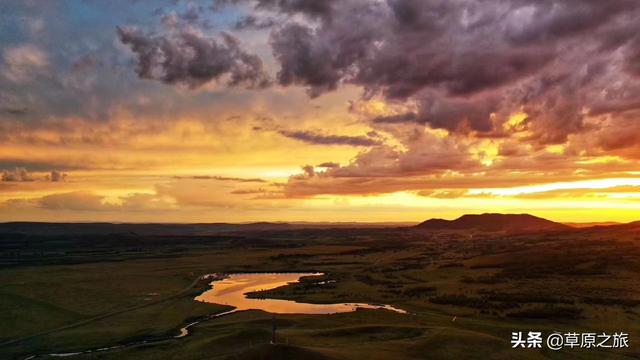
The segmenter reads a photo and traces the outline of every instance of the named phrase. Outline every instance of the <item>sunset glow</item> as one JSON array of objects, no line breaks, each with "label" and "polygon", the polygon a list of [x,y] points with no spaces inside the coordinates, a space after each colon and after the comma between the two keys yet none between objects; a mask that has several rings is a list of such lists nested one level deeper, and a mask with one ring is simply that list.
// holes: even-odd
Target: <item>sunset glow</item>
[{"label": "sunset glow", "polygon": [[[444,19],[431,19],[433,12],[426,8],[404,9],[383,1],[368,4],[355,0],[307,11],[277,2],[220,2],[219,7],[190,2],[99,2],[7,2],[1,5],[0,70],[0,221],[237,222],[264,221],[415,222],[431,217],[453,218],[468,212],[528,212],[561,222],[628,221],[640,219],[640,88],[638,40],[611,40],[618,29],[630,29],[623,11],[594,15],[569,30],[552,26],[573,13],[561,6],[554,10],[487,7],[471,14],[451,4]],[[356,19],[344,15],[358,11],[366,14]],[[402,18],[412,12],[416,19]]]}]

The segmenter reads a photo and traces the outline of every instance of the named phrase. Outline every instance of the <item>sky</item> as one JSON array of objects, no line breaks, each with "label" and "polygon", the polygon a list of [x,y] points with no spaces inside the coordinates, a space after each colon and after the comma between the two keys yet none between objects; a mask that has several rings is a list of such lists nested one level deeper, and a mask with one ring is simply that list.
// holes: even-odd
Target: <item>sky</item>
[{"label": "sky", "polygon": [[0,3],[0,221],[227,222],[280,221],[347,222],[415,222],[434,217],[451,219],[466,213],[528,213],[563,222],[640,221],[640,2],[587,0],[161,0],[65,1],[5,0]]}]

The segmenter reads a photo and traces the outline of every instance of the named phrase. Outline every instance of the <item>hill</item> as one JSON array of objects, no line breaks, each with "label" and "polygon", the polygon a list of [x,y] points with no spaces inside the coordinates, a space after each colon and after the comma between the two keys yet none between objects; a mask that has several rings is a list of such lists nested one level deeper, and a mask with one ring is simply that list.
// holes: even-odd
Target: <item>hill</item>
[{"label": "hill", "polygon": [[630,230],[640,230],[640,221],[636,221],[634,222],[627,223],[625,224],[619,225],[620,228],[622,228]]},{"label": "hill", "polygon": [[513,233],[534,232],[561,231],[573,229],[569,226],[555,222],[528,214],[508,214],[486,213],[484,214],[475,215],[470,214],[464,215],[454,220],[434,219],[427,220],[415,227],[420,229],[437,230],[471,230],[493,232],[504,232]]},{"label": "hill", "polygon": [[571,222],[563,222],[563,224],[576,228],[586,228],[595,227],[611,226],[624,225],[618,222],[585,222],[581,223]]}]

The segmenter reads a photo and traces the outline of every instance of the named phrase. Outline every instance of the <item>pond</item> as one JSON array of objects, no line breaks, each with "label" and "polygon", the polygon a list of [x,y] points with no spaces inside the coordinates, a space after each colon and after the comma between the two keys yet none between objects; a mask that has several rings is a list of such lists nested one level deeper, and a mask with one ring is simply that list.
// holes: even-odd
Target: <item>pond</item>
[{"label": "pond", "polygon": [[401,313],[407,313],[403,310],[389,305],[384,305],[360,303],[349,303],[315,304],[298,302],[290,300],[248,298],[247,294],[252,292],[268,290],[299,282],[302,277],[324,275],[321,273],[238,273],[227,275],[223,278],[214,280],[209,284],[213,287],[194,299],[198,301],[233,306],[235,311],[248,310],[261,310],[276,314],[329,314],[350,312],[360,309],[384,309]]}]

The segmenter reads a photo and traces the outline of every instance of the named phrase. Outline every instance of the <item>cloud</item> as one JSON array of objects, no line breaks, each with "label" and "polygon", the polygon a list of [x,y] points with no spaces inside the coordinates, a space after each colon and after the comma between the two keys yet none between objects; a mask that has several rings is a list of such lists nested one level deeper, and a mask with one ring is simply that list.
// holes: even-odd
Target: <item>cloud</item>
[{"label": "cloud", "polygon": [[335,162],[324,162],[317,165],[316,166],[316,167],[325,168],[336,168],[340,166],[340,164]]},{"label": "cloud", "polygon": [[331,15],[333,7],[337,0],[325,0],[321,1],[313,0],[213,0],[213,3],[210,8],[215,11],[221,11],[224,7],[248,3],[252,4],[255,10],[269,10],[291,15],[302,14],[316,18],[323,17],[327,17]]},{"label": "cloud", "polygon": [[558,148],[536,147],[507,138],[498,140],[469,137],[463,135],[445,134],[432,130],[427,131],[415,125],[397,133],[395,139],[401,142],[401,146],[384,145],[373,147],[360,152],[349,164],[324,168],[305,166],[301,173],[290,177],[285,186],[286,195],[293,198],[329,194],[377,194],[401,191],[424,190],[431,197],[439,198],[461,194],[453,190],[480,187],[502,187],[523,186],[538,183],[542,184],[552,181],[570,181],[579,178],[584,179],[621,176],[638,165],[638,161],[603,155],[598,151],[588,154],[563,147]]},{"label": "cloud", "polygon": [[142,212],[157,210],[163,211],[165,210],[174,209],[175,205],[170,199],[163,198],[157,194],[141,193],[133,193],[120,198],[120,203],[116,205],[107,205],[107,207],[114,207],[117,209],[129,211],[144,211]]},{"label": "cloud", "polygon": [[390,115],[375,116],[371,121],[375,124],[375,123],[380,124],[390,124],[405,123],[409,123],[413,122],[418,123],[420,122],[418,118],[416,113],[412,112],[407,113]]},{"label": "cloud", "polygon": [[[349,193],[348,186],[359,187],[352,192],[402,189],[402,182],[397,177],[439,175],[454,172],[466,178],[483,174],[511,176],[511,172],[526,172],[544,182],[541,169],[559,176],[570,176],[570,171],[582,171],[591,175],[632,166],[611,163],[597,165],[590,160],[611,152],[628,159],[638,158],[634,120],[640,113],[640,81],[637,56],[640,52],[640,27],[637,23],[640,7],[637,2],[622,1],[612,5],[595,1],[424,1],[393,0],[381,1],[328,2],[322,11],[314,13],[275,1],[264,7],[260,1],[252,2],[255,6],[281,14],[300,14],[308,18],[283,18],[270,34],[270,44],[280,67],[276,78],[281,86],[304,86],[312,98],[334,91],[347,84],[356,85],[364,89],[364,99],[379,99],[404,111],[390,112],[383,109],[368,118],[376,131],[393,137],[400,147],[381,146],[361,152],[348,165],[328,168],[319,172],[307,166],[287,184],[288,194]],[[282,135],[314,143],[314,133],[279,131]],[[549,153],[546,146],[564,145],[562,153]],[[435,129],[447,129],[445,136],[424,136]],[[408,180],[404,188],[412,188],[416,185]]]},{"label": "cloud", "polygon": [[405,149],[387,145],[376,146],[359,153],[350,163],[344,166],[336,166],[327,168],[322,174],[326,177],[395,177],[433,174],[448,171],[458,171],[473,172],[482,168],[478,159],[474,158],[471,147],[459,138],[449,137],[440,137],[432,133],[416,131],[401,140]]},{"label": "cloud", "polygon": [[275,19],[268,17],[260,17],[253,15],[248,15],[241,18],[234,23],[233,28],[236,30],[262,30],[270,28],[276,25],[277,23]]},{"label": "cloud", "polygon": [[25,107],[16,108],[10,107],[3,107],[5,108],[1,108],[0,110],[3,111],[8,114],[13,115],[20,116],[25,115],[28,113],[28,109]]},{"label": "cloud", "polygon": [[354,84],[364,88],[366,97],[381,93],[387,100],[415,102],[418,112],[377,117],[372,120],[378,123],[401,123],[410,122],[457,131],[471,130],[494,135],[511,114],[522,109],[530,116],[528,141],[545,144],[565,142],[569,135],[585,131],[586,116],[596,109],[615,116],[621,109],[640,108],[637,98],[640,94],[637,56],[640,52],[637,19],[639,9],[638,2],[622,1],[611,4],[594,1],[473,1],[418,1],[398,0],[376,1],[357,0],[346,2],[329,2],[318,12],[307,11],[298,3],[272,1],[265,7],[281,13],[295,12],[309,16],[311,22],[285,21],[271,33],[271,46],[280,66],[277,78],[281,86],[297,85],[306,87],[313,97],[338,89],[343,84]]},{"label": "cloud", "polygon": [[397,124],[410,123],[428,125],[433,128],[438,128],[461,132],[471,130],[486,132],[493,130],[494,124],[491,116],[500,110],[500,99],[492,95],[479,95],[473,98],[447,97],[435,92],[426,91],[414,97],[417,111],[391,115],[374,117],[371,122],[375,124]]},{"label": "cloud", "polygon": [[[581,199],[594,199],[604,201],[611,199],[625,199],[631,201],[638,201],[640,197],[636,196],[631,197],[629,194],[640,194],[640,187],[634,187],[630,186],[626,187],[621,186],[604,189],[568,189],[544,191],[538,192],[524,193],[513,195],[515,198],[524,199],[560,199],[564,198]],[[492,194],[482,194],[485,196],[497,196]]]},{"label": "cloud", "polygon": [[148,34],[131,27],[118,27],[118,34],[120,41],[131,49],[136,56],[137,64],[136,72],[140,78],[157,80],[169,84],[178,84],[185,85],[191,88],[197,88],[211,81],[226,78],[227,86],[244,86],[250,88],[266,87],[269,83],[269,79],[263,68],[262,60],[258,56],[249,53],[242,49],[237,38],[229,34],[223,33],[219,39],[205,36],[197,32],[186,29],[181,29],[171,34],[165,35]]},{"label": "cloud", "polygon": [[460,190],[443,189],[439,190],[422,190],[417,192],[417,194],[424,197],[428,197],[442,199],[453,199],[462,197],[468,194],[467,190]]},{"label": "cloud", "polygon": [[317,171],[311,166],[304,166],[302,174],[291,176],[285,187],[285,194],[290,197],[303,197],[324,194],[375,194],[407,190],[425,189],[428,183],[436,184],[433,177],[437,178],[437,186],[447,185],[446,174],[457,172],[469,173],[480,170],[482,166],[480,162],[473,157],[468,147],[458,146],[453,140],[429,134],[423,134],[410,140],[409,149],[403,150],[387,145],[376,146],[360,153],[348,164],[344,166],[337,166],[325,167],[323,171]]},{"label": "cloud", "polygon": [[270,9],[289,14],[295,14],[299,13],[314,17],[327,17],[331,15],[334,6],[337,2],[337,0],[326,0],[322,1],[310,0],[258,0],[256,3],[256,9]]},{"label": "cloud", "polygon": [[[274,53],[282,67],[277,79],[284,85],[297,84],[309,86],[313,95],[335,89],[340,82],[348,82],[362,85],[370,92],[382,91],[391,98],[405,98],[429,87],[443,87],[451,95],[467,95],[517,80],[541,68],[552,59],[552,51],[543,47],[509,46],[501,36],[505,31],[489,24],[498,20],[502,12],[497,1],[481,9],[475,2],[407,1],[354,1],[337,3],[329,8],[330,14],[317,28],[294,22],[285,24],[273,34],[271,40]],[[478,19],[464,19],[473,10]],[[489,32],[498,30],[499,34],[488,37]],[[476,26],[473,32],[468,31],[470,26]],[[444,46],[452,42],[458,46]],[[350,15],[357,12],[357,18]],[[471,25],[464,22],[475,21]]]},{"label": "cloud", "polygon": [[0,171],[1,176],[0,180],[3,182],[31,182],[38,181],[57,182],[61,182],[65,181],[68,175],[66,173],[62,173],[56,170],[54,170],[47,174],[43,176],[37,176],[33,174],[23,167],[17,167],[12,170],[8,170],[2,169]]},{"label": "cloud", "polygon": [[8,91],[0,91],[0,112],[3,112],[14,117],[24,117],[29,113],[29,109],[24,102],[20,97],[13,93]]},{"label": "cloud", "polygon": [[640,77],[640,38],[636,38],[631,44],[628,49],[627,59],[626,66],[626,70],[634,76]]},{"label": "cloud", "polygon": [[207,182],[200,182],[196,183],[197,180],[191,179],[182,179],[182,180],[166,184],[156,184],[156,195],[173,199],[178,206],[185,207],[201,207],[206,208],[210,207],[217,208],[230,208],[238,206],[237,202],[230,201],[228,191],[234,187],[230,185],[223,185]]},{"label": "cloud", "polygon": [[[37,21],[32,32],[22,24],[7,23],[8,36],[0,51],[0,163],[3,191],[58,191],[62,189],[104,189],[105,183],[125,182],[136,190],[149,185],[150,177],[130,174],[169,173],[222,166],[244,167],[219,173],[242,174],[253,171],[285,178],[295,166],[306,165],[279,188],[259,177],[199,176],[159,177],[179,183],[155,195],[145,194],[121,198],[103,197],[98,208],[118,212],[128,202],[132,208],[157,207],[165,200],[186,207],[243,208],[250,197],[302,197],[326,194],[361,195],[409,191],[435,198],[453,197],[475,186],[521,186],[534,183],[619,176],[639,169],[640,162],[640,5],[637,1],[545,0],[348,0],[214,0],[214,6],[237,6],[219,13],[207,13],[195,2],[167,2],[160,11],[143,2],[115,8],[95,1],[82,5],[105,16],[95,17],[90,29],[76,26],[78,13],[44,5],[10,5],[10,18],[64,19],[57,24]],[[224,90],[213,84],[259,89],[272,79],[274,86],[262,91]],[[64,183],[64,171],[80,170],[92,175]],[[265,135],[250,130],[257,117],[272,119],[257,123]],[[127,180],[102,177],[105,172],[127,174]],[[114,29],[113,23],[141,26]],[[327,145],[320,154],[310,145]],[[83,34],[77,40],[66,35],[75,32]]]},{"label": "cloud", "polygon": [[37,198],[29,199],[12,199],[4,203],[4,207],[36,208],[53,211],[104,212],[139,211],[166,210],[174,209],[174,204],[169,200],[155,194],[143,193],[133,193],[114,199],[109,200],[104,196],[91,191],[70,191],[72,192],[55,193]]},{"label": "cloud", "polygon": [[42,208],[49,210],[62,210],[85,211],[101,211],[106,210],[110,207],[103,202],[104,197],[90,192],[70,192],[68,193],[63,193],[48,195],[37,200],[37,205]]},{"label": "cloud", "polygon": [[1,178],[3,182],[26,182],[35,181],[35,178],[24,168],[16,168],[13,170],[1,170],[2,177]]},{"label": "cloud", "polygon": [[52,171],[48,177],[49,180],[53,182],[61,182],[66,180],[67,175],[66,173],[62,173],[58,171],[54,170],[55,171]]},{"label": "cloud", "polygon": [[4,67],[2,69],[2,74],[9,80],[16,83],[21,83],[30,81],[40,74],[44,73],[49,64],[48,57],[44,51],[34,45],[28,44],[18,46],[5,48],[3,52]]},{"label": "cloud", "polygon": [[[275,56],[281,67],[277,75],[278,82],[283,86],[294,85],[301,85],[307,87],[310,96],[315,97],[326,92],[336,90],[341,83],[349,81],[353,63],[359,58],[365,56],[368,44],[373,41],[375,31],[370,26],[360,27],[360,23],[352,23],[350,31],[328,28],[327,38],[319,38],[319,32],[315,31],[309,26],[298,23],[290,23],[284,25],[272,32],[270,42]],[[337,30],[340,34],[334,34]]]},{"label": "cloud", "polygon": [[206,180],[228,181],[246,183],[254,182],[263,183],[267,182],[266,180],[258,178],[249,178],[233,177],[221,176],[199,175],[193,176],[176,176],[173,178],[180,179]]},{"label": "cloud", "polygon": [[278,133],[283,136],[311,144],[320,145],[338,145],[361,146],[370,146],[381,145],[380,141],[369,137],[363,136],[330,135],[311,131],[300,131],[278,130]]},{"label": "cloud", "polygon": [[608,152],[612,152],[621,149],[637,147],[640,143],[640,125],[637,120],[640,113],[639,111],[629,118],[616,119],[615,123],[609,122],[606,124],[611,126],[604,126],[597,131],[593,131],[591,135],[597,142],[597,146]]},{"label": "cloud", "polygon": [[259,194],[263,194],[267,192],[266,190],[262,188],[257,188],[259,189],[237,189],[230,192],[231,194],[240,195],[246,195]]}]

